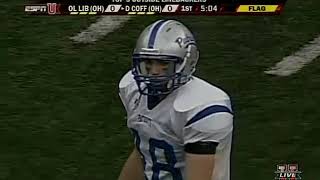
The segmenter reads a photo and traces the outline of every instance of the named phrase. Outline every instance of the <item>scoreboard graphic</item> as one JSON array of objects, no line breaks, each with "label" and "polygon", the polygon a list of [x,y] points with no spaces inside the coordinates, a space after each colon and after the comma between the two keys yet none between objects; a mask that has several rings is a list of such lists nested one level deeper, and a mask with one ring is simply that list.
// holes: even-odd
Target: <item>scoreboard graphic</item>
[{"label": "scoreboard graphic", "polygon": [[166,15],[170,16],[183,15],[203,15],[207,16],[224,15],[279,15],[283,11],[286,0],[257,0],[251,1],[239,0],[219,0],[221,1],[213,0],[110,0],[107,2],[98,2],[90,1],[89,3],[51,2],[44,4],[29,4],[24,6],[24,10],[26,14],[35,15]]}]

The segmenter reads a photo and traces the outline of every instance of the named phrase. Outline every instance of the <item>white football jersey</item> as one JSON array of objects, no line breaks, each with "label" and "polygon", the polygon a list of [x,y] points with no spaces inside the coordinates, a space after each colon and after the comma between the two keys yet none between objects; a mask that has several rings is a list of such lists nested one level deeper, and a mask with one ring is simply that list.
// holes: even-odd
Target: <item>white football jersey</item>
[{"label": "white football jersey", "polygon": [[144,171],[146,179],[151,180],[185,180],[185,156],[184,145],[188,143],[203,141],[213,141],[218,143],[215,156],[215,163],[212,180],[230,180],[230,156],[233,125],[233,115],[230,100],[228,95],[220,89],[196,77],[194,77],[186,84],[175,90],[165,98],[150,111],[147,106],[147,96],[139,94],[138,88],[130,70],[121,80],[119,86],[119,94],[127,112],[127,125],[132,131],[135,137],[135,142],[136,146],[139,151],[144,162]]}]

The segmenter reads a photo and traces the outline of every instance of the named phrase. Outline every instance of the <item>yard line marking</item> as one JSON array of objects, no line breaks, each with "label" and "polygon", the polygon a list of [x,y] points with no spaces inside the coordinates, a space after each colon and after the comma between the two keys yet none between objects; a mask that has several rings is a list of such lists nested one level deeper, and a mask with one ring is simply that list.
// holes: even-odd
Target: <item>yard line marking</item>
[{"label": "yard line marking", "polygon": [[320,55],[320,35],[311,41],[303,47],[298,51],[291,55],[286,57],[284,57],[282,61],[277,63],[275,66],[264,72],[267,74],[275,75],[280,76],[288,76],[292,74],[297,72],[307,64],[311,62]]},{"label": "yard line marking", "polygon": [[97,20],[97,22],[92,24],[85,30],[70,38],[74,41],[78,43],[93,43],[104,36],[116,30],[122,26],[125,22],[129,20],[132,16],[104,16]]}]

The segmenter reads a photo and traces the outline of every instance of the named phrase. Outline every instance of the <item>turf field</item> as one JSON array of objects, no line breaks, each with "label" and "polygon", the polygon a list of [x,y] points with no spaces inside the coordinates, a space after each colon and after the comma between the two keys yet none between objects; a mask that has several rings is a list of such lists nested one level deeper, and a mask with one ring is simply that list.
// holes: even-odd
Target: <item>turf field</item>
[{"label": "turf field", "polygon": [[[111,180],[116,179],[126,158],[133,147],[131,135],[126,127],[125,113],[117,94],[117,84],[121,77],[130,68],[130,54],[140,31],[147,25],[160,17],[139,16],[130,20],[124,27],[91,45],[75,44],[69,38],[95,21],[97,17],[32,17],[24,15],[22,6],[25,2],[21,0],[14,0],[0,3],[1,10],[0,43],[1,74],[0,103],[0,180]],[[235,113],[235,134],[233,154],[233,180],[272,180],[275,176],[276,165],[282,163],[298,163],[303,173],[301,177],[305,180],[314,180],[318,178],[320,151],[320,110],[318,106],[320,99],[320,57],[295,74],[288,77],[277,77],[264,74],[263,71],[272,66],[286,56],[291,54],[320,33],[320,0],[289,0],[282,16],[267,17],[174,17],[188,25],[195,33],[201,52],[201,57],[196,75],[226,90],[233,98]]]}]

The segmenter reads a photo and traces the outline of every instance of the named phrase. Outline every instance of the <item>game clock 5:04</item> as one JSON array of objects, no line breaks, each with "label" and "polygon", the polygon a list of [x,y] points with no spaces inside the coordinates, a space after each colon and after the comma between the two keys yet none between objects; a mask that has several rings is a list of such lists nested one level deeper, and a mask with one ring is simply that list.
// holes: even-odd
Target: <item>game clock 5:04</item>
[{"label": "game clock 5:04", "polygon": [[200,7],[200,11],[203,12],[217,12],[218,10],[218,6],[216,5],[201,5]]}]

